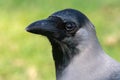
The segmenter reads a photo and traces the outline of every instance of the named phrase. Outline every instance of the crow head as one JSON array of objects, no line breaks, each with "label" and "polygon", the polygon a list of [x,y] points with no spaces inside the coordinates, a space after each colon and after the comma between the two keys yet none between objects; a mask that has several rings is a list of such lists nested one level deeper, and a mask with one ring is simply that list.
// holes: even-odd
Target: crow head
[{"label": "crow head", "polygon": [[[93,26],[86,26],[86,23],[89,24],[89,20],[88,19],[85,15],[80,12],[76,10],[70,9],[64,9],[66,10],[59,11],[55,13],[54,13],[46,19],[38,21],[35,22],[29,25],[29,26],[25,29],[29,32],[37,34],[43,35],[48,37],[48,39],[53,40],[60,41],[66,43],[70,43],[74,41],[75,40],[76,39],[71,37],[79,36],[80,37],[81,34],[81,37],[88,34],[89,34],[87,30],[88,30],[88,27],[89,27],[89,31],[90,29],[91,28],[93,28]],[[79,35],[78,33],[76,32],[79,32]],[[80,40],[81,39],[83,38],[80,38]],[[75,39],[73,40],[70,39]],[[81,32],[80,30],[81,28]],[[77,36],[76,34],[77,33]]]},{"label": "crow head", "polygon": [[97,38],[96,37],[94,26],[92,24],[85,15],[78,11],[73,9],[66,9],[54,13],[48,17],[49,18],[43,20],[37,21],[29,25],[26,29],[29,32],[46,36],[49,40],[51,43],[52,47],[53,57],[55,61],[56,68],[57,74],[60,74],[70,62],[75,55],[78,54],[84,50],[85,50],[86,46],[93,43],[94,42],[98,40],[93,40]]}]

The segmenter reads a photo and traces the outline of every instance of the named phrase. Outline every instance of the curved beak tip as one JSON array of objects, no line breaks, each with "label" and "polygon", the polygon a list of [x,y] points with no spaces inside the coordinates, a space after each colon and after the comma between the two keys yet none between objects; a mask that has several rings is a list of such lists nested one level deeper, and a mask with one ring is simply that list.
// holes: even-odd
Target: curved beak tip
[{"label": "curved beak tip", "polygon": [[26,27],[25,29],[27,32],[31,32],[31,28],[28,27],[30,26]]},{"label": "curved beak tip", "polygon": [[29,28],[27,27],[24,29],[29,32]]}]

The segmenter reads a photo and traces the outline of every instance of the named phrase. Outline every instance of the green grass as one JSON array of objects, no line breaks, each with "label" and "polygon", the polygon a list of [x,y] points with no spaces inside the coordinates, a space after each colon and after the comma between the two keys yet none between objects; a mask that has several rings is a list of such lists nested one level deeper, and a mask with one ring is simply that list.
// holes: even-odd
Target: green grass
[{"label": "green grass", "polygon": [[51,47],[49,42],[48,41],[45,37],[32,34],[26,32],[25,29],[30,23],[40,19],[46,18],[51,14],[56,11],[59,10],[66,8],[72,8],[77,9],[81,11],[86,14],[96,27],[98,37],[105,51],[112,57],[120,62],[120,15],[119,17],[120,11],[120,0],[91,0],[93,1],[85,0],[56,0],[0,0],[0,51],[0,80],[55,80],[55,77],[54,62],[52,58]]}]

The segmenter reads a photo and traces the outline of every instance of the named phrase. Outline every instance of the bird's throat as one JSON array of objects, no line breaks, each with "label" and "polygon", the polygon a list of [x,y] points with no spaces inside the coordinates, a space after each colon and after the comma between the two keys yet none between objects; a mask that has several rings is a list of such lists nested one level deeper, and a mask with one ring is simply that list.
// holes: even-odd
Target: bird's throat
[{"label": "bird's throat", "polygon": [[77,49],[74,49],[76,48],[72,46],[72,47],[64,43],[60,43],[60,42],[55,40],[51,40],[49,39],[52,45],[52,49],[53,57],[55,64],[56,72],[56,76],[57,80],[62,76],[62,73],[66,67],[70,64],[70,62],[73,58],[78,52],[77,53]]}]

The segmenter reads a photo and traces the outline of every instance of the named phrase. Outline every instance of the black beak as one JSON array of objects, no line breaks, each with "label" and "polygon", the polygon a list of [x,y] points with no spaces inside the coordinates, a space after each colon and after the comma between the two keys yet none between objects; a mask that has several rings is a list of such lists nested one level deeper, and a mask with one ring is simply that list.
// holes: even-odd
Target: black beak
[{"label": "black beak", "polygon": [[29,25],[26,29],[26,31],[27,31],[31,33],[45,35],[46,36],[56,32],[57,31],[57,27],[56,29],[57,25],[54,21],[46,19],[44,20],[37,21]]}]

